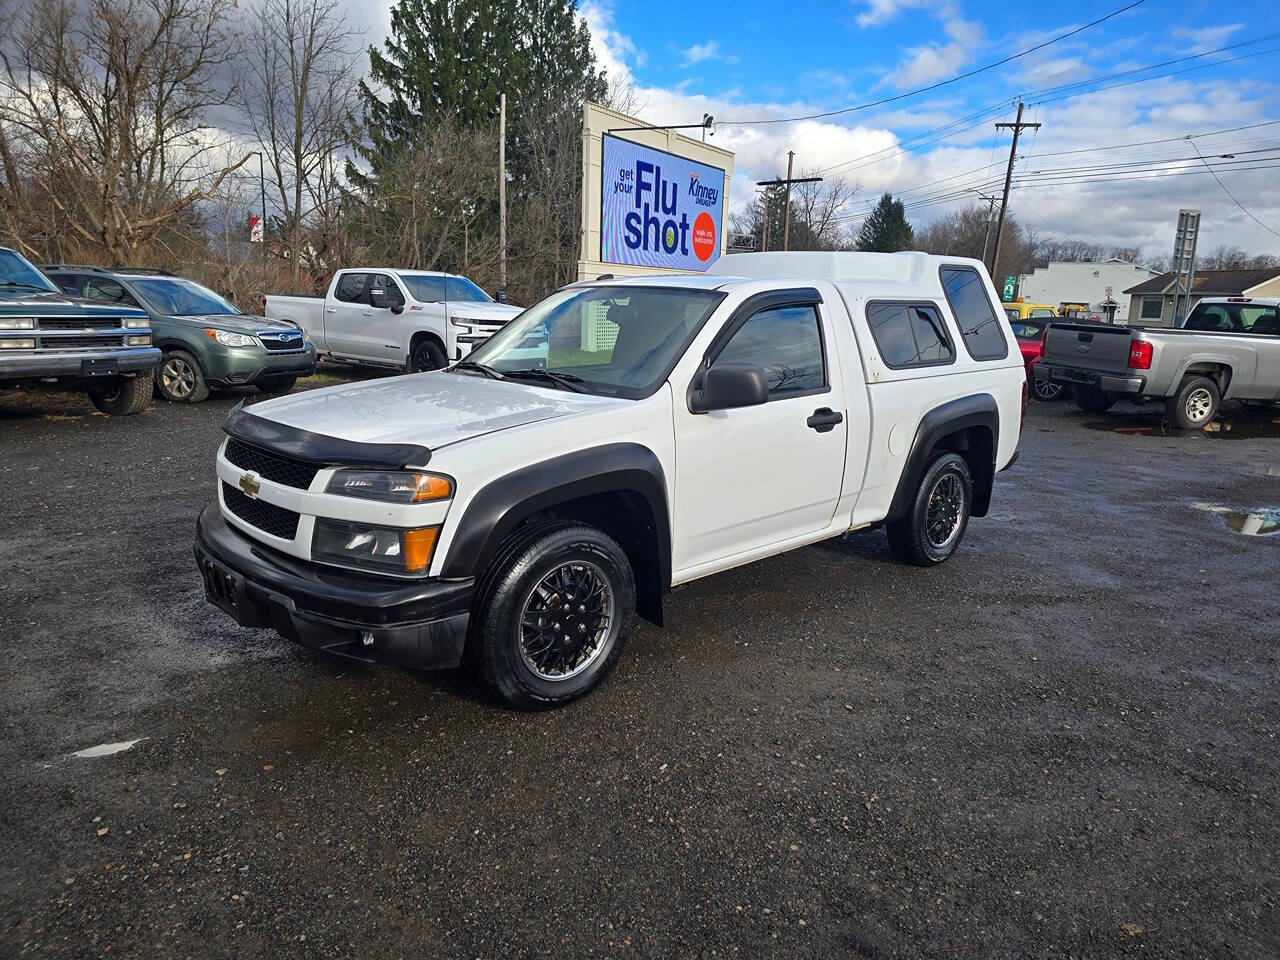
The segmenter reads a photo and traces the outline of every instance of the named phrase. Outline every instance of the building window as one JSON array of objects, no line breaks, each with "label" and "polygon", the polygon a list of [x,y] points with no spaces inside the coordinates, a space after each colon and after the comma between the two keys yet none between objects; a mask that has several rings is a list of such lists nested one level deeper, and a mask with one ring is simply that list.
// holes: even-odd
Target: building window
[{"label": "building window", "polygon": [[1163,308],[1163,298],[1159,296],[1153,297],[1148,296],[1142,298],[1140,310],[1140,318],[1146,320],[1158,320],[1162,318]]}]

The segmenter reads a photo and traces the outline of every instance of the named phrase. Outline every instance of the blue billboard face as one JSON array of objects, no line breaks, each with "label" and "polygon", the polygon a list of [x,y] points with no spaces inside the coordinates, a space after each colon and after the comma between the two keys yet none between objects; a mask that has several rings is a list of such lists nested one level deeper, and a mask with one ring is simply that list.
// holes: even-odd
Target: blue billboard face
[{"label": "blue billboard face", "polygon": [[720,256],[725,177],[723,170],[605,134],[602,138],[601,262],[673,269],[704,271]]}]

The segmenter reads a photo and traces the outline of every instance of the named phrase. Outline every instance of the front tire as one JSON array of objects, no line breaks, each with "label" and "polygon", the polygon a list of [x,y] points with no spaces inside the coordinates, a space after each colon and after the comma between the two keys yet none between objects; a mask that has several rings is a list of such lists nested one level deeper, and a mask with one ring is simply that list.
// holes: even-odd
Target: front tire
[{"label": "front tire", "polygon": [[1209,378],[1198,376],[1185,378],[1177,392],[1166,401],[1166,418],[1179,429],[1190,430],[1203,429],[1215,416],[1220,403],[1220,394],[1217,384]]},{"label": "front tire", "polygon": [[1072,394],[1073,402],[1082,410],[1090,413],[1099,414],[1103,413],[1112,407],[1117,399],[1116,395],[1104,393],[1095,389],[1079,387],[1072,387]]},{"label": "front tire", "polygon": [[501,550],[487,576],[472,617],[471,648],[482,680],[495,696],[515,707],[532,711],[560,706],[591,691],[605,678],[621,655],[634,620],[635,584],[630,562],[619,544],[596,527],[571,522],[531,527]]},{"label": "front tire", "polygon": [[972,478],[967,462],[953,451],[936,455],[925,470],[906,514],[901,518],[886,524],[890,547],[901,560],[917,566],[935,566],[945,561],[955,552],[965,533],[973,502]]},{"label": "front tire", "polygon": [[414,345],[410,357],[409,372],[414,373],[431,371],[441,369],[448,365],[448,360],[444,350],[436,340],[428,338],[424,338]]},{"label": "front tire", "polygon": [[116,386],[109,390],[89,390],[89,399],[96,408],[103,413],[114,416],[130,416],[142,412],[152,400],[153,393],[151,376],[141,375],[133,377],[122,378]]},{"label": "front tire", "polygon": [[155,373],[155,386],[161,397],[167,401],[179,403],[198,403],[208,398],[209,390],[199,363],[192,354],[184,350],[176,349],[166,351]]}]

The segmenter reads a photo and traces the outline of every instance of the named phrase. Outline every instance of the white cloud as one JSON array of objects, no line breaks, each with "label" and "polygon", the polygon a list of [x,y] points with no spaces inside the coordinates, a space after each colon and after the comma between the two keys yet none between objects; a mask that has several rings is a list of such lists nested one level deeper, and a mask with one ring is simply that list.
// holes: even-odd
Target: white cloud
[{"label": "white cloud", "polygon": [[943,28],[950,41],[944,44],[930,43],[908,49],[907,55],[898,68],[885,77],[883,82],[898,89],[904,89],[927,84],[953,75],[970,60],[983,40],[982,26],[974,22],[956,18],[944,23]]},{"label": "white cloud", "polygon": [[717,59],[721,57],[718,40],[711,40],[705,43],[695,44],[683,51],[683,66],[687,67],[708,60]]},{"label": "white cloud", "polygon": [[895,18],[902,10],[923,8],[930,5],[930,0],[867,0],[867,9],[856,17],[857,24],[862,27],[876,26],[884,24]]},{"label": "white cloud", "polygon": [[1177,27],[1171,32],[1174,36],[1188,41],[1185,52],[1189,54],[1199,53],[1220,48],[1231,35],[1239,31],[1245,25],[1238,23],[1197,29]]}]

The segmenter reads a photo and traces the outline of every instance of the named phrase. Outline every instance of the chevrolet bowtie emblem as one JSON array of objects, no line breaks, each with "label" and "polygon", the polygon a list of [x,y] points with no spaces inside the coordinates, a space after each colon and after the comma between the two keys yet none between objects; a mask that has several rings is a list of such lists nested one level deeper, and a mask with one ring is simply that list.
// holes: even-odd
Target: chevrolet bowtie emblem
[{"label": "chevrolet bowtie emblem", "polygon": [[250,498],[256,498],[261,488],[258,480],[254,477],[252,473],[244,473],[238,481],[238,485],[244,494]]}]

